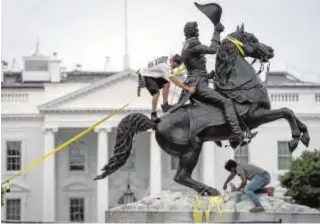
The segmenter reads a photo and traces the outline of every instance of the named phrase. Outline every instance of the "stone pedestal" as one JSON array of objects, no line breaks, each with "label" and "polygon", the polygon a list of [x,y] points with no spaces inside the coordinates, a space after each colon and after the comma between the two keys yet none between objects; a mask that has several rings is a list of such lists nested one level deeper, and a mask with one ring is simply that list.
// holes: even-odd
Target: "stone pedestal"
[{"label": "stone pedestal", "polygon": [[248,210],[251,206],[251,202],[241,193],[236,192],[224,195],[220,209],[215,205],[210,207],[210,212],[207,217],[205,212],[208,208],[209,202],[209,197],[204,197],[200,198],[201,203],[197,207],[198,211],[194,211],[193,207],[195,200],[195,195],[189,195],[176,192],[165,191],[158,195],[145,198],[138,202],[117,207],[111,210],[106,212],[106,223],[181,223],[195,223],[198,218],[202,216],[202,222],[220,223],[219,222],[235,223],[239,222],[244,223],[248,222],[253,223],[263,223],[263,221],[270,223],[280,223],[280,221],[290,223],[317,223],[320,213],[320,211],[304,206],[287,203],[280,199],[263,195],[259,196],[261,201],[267,212],[253,213],[249,213]]}]

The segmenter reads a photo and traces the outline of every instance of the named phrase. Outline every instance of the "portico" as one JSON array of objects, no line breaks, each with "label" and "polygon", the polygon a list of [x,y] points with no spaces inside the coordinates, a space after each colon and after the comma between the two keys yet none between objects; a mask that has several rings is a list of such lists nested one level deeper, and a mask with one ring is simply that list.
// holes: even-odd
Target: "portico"
[{"label": "portico", "polygon": [[[143,92],[141,97],[136,99],[123,111],[115,115],[99,126],[92,132],[80,139],[75,144],[82,144],[83,150],[77,149],[81,146],[69,146],[44,161],[44,190],[43,195],[44,210],[43,221],[65,221],[70,218],[67,211],[70,206],[70,201],[79,198],[84,198],[84,206],[86,221],[104,222],[106,209],[116,206],[119,198],[126,189],[127,181],[130,181],[131,188],[138,200],[149,194],[156,195],[163,189],[162,162],[163,153],[156,141],[153,130],[140,134],[136,139],[131,153],[133,158],[129,158],[128,165],[133,161],[135,167],[120,168],[118,172],[102,180],[93,181],[94,177],[100,173],[100,169],[105,165],[113,154],[113,147],[115,143],[116,128],[121,119],[130,113],[137,112],[144,113],[149,117],[150,96]],[[79,90],[50,102],[43,104],[39,108],[44,117],[43,133],[44,137],[44,154],[91,125],[129,100],[136,91],[136,79],[129,74],[121,74],[116,78],[112,78]],[[205,143],[203,157],[204,162],[201,169],[203,180],[213,187],[215,183],[213,176],[214,170],[214,147],[213,143]],[[79,164],[83,163],[84,168],[71,169],[70,157],[75,157],[75,163]],[[117,97],[112,97],[116,90],[122,89]],[[172,181],[173,175],[167,177]]]}]

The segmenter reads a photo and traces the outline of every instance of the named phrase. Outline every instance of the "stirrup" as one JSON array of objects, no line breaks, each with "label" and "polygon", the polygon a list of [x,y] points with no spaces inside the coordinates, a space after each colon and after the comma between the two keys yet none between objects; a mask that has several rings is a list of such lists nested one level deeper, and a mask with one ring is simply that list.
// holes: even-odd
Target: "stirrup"
[{"label": "stirrup", "polygon": [[229,141],[231,148],[235,150],[240,146],[241,146],[244,141],[245,140],[241,140],[240,142],[236,140],[230,139],[229,140]]},{"label": "stirrup", "polygon": [[250,129],[247,133],[247,138],[250,140],[254,138],[258,133],[258,131],[254,132],[251,132]]},{"label": "stirrup", "polygon": [[242,143],[241,141],[240,147],[242,147],[248,145],[251,141],[252,140],[245,141],[245,139]]}]

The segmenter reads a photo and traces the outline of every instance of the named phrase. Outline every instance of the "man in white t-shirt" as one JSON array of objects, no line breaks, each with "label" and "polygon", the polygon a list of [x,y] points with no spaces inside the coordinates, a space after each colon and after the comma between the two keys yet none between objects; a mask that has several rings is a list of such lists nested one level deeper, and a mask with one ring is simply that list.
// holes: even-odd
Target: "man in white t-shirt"
[{"label": "man in white t-shirt", "polygon": [[[152,97],[152,105],[151,120],[155,121],[159,120],[156,110],[159,96],[160,94],[160,89],[163,89],[163,105],[161,105],[163,112],[167,112],[170,108],[170,106],[168,103],[168,98],[170,86],[169,79],[175,84],[189,92],[191,88],[190,88],[180,81],[180,77],[183,76],[184,71],[184,67],[182,64],[182,59],[180,55],[177,54],[170,58],[166,56],[158,58],[148,63],[148,65],[141,69],[137,71],[138,75],[143,77],[146,89],[148,90]],[[178,67],[178,71],[174,74],[172,74],[172,70]]]}]

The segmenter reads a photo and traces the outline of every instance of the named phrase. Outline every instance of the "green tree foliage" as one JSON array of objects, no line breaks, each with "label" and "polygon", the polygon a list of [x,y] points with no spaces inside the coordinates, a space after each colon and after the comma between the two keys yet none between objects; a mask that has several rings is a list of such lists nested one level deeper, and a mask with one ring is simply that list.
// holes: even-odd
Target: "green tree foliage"
[{"label": "green tree foliage", "polygon": [[296,203],[316,208],[320,206],[320,199],[319,190],[311,186],[308,181],[308,177],[312,174],[320,174],[320,150],[315,150],[313,151],[304,151],[301,156],[295,159],[292,163],[289,171],[280,177],[281,186],[287,189],[285,195],[290,196],[294,199]]}]

